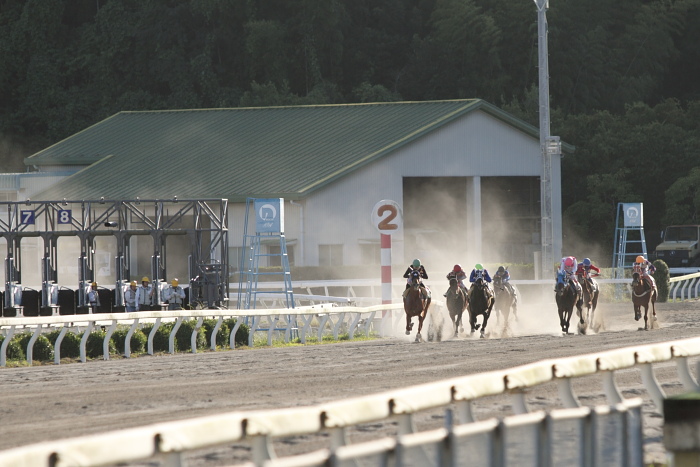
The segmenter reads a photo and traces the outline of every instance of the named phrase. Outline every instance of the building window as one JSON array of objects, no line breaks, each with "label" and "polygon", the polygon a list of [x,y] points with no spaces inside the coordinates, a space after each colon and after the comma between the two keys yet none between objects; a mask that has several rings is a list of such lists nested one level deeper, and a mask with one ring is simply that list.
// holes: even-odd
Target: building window
[{"label": "building window", "polygon": [[360,245],[362,264],[376,265],[380,264],[381,260],[380,243],[365,243]]},{"label": "building window", "polygon": [[319,245],[319,266],[343,266],[343,245]]}]

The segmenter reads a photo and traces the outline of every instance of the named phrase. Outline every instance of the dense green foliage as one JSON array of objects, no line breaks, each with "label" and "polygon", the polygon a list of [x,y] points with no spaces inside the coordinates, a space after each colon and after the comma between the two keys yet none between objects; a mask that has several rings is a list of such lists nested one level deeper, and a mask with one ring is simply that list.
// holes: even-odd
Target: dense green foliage
[{"label": "dense green foliage", "polygon": [[656,269],[656,270],[653,276],[657,286],[658,295],[657,300],[659,302],[667,302],[669,297],[670,287],[670,272],[667,264],[661,260],[657,260],[653,263]]},{"label": "dense green foliage", "polygon": [[[41,361],[52,361],[54,357],[53,345],[47,337],[43,335],[39,335],[34,343],[32,350],[32,360]],[[24,332],[13,337],[19,344],[21,348],[25,350],[25,359],[27,354],[26,350],[28,347],[29,342],[33,334],[32,332]]]},{"label": "dense green foliage", "polygon": [[[147,337],[141,329],[136,329],[129,340],[131,353],[136,354],[143,353],[146,351],[147,341]],[[130,326],[119,326],[112,335],[111,338],[115,345],[118,353],[123,354],[125,353],[125,345],[126,337],[130,329]]]},{"label": "dense green foliage", "polygon": [[[26,349],[26,346],[23,348],[15,335],[10,340],[8,344],[6,352],[6,356],[8,360],[25,360],[25,354],[24,349]],[[5,336],[0,335],[0,346],[4,342]]]},{"label": "dense green foliage", "polygon": [[[93,330],[88,336],[86,343],[86,357],[94,359],[100,359],[104,358],[104,340],[106,336],[106,331],[102,330]],[[118,354],[116,346],[113,339],[110,338],[108,345],[108,351],[109,355],[116,355]],[[84,332],[80,334],[81,339]]]},{"label": "dense green foliage", "polygon": [[[153,338],[153,352],[169,352],[169,337],[174,325],[173,321],[168,323],[162,323],[158,328]],[[146,337],[148,338],[153,328],[153,324],[148,323],[143,325],[142,330]],[[177,336],[174,344],[177,349]]]},{"label": "dense green foliage", "polygon": [[[122,110],[140,110],[470,98],[481,98],[538,125],[537,11],[534,2],[526,0],[83,0],[6,0],[0,5],[0,162],[5,171],[23,171],[22,158]],[[558,0],[548,11],[550,88],[553,132],[578,149],[563,159],[563,201],[566,228],[605,247],[611,244],[617,202],[644,202],[647,239],[654,243],[662,226],[669,222],[700,222],[700,0]]]},{"label": "dense green foliage", "polygon": [[[238,329],[237,329],[234,342],[236,347],[247,346],[249,342],[250,328],[247,324],[241,323]],[[236,326],[237,320],[236,318],[231,318],[224,320],[224,324],[226,324],[232,332]],[[226,344],[228,347],[228,339]]]},{"label": "dense green foliage", "polygon": [[[67,332],[62,339],[60,347],[60,358],[79,358],[80,354],[80,347],[81,337],[72,332]],[[56,341],[62,329],[57,329],[46,334],[46,335],[54,349]]]},{"label": "dense green foliage", "polygon": [[[176,333],[176,351],[180,351],[185,352],[192,351],[191,342],[194,331],[197,323],[197,319],[186,319],[181,322],[181,324]],[[196,349],[201,350],[207,348],[206,333],[205,327],[200,327],[197,332],[195,341]]]}]

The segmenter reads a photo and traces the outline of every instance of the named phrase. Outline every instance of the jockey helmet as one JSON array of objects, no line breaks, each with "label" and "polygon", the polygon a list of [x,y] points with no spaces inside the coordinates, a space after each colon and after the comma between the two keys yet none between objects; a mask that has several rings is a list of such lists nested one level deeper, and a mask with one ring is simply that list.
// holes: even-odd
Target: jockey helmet
[{"label": "jockey helmet", "polygon": [[644,257],[640,255],[639,257],[638,255],[635,261],[637,263],[641,263],[645,262],[645,258]]},{"label": "jockey helmet", "polygon": [[412,266],[415,268],[419,268],[421,265],[421,263],[419,259],[414,259],[412,263]]},{"label": "jockey helmet", "polygon": [[475,269],[478,270],[482,270],[484,269],[482,264],[478,263],[475,265]]},{"label": "jockey helmet", "polygon": [[498,273],[502,273],[505,272],[505,268],[503,266],[499,266],[498,270],[497,271]]},{"label": "jockey helmet", "polygon": [[591,260],[588,258],[584,258],[582,262],[584,266],[586,266],[587,267],[591,265]]},{"label": "jockey helmet", "polygon": [[566,257],[564,263],[565,267],[573,267],[574,265],[574,261],[573,257]]},{"label": "jockey helmet", "polygon": [[462,269],[461,265],[457,264],[455,266],[454,264],[453,271],[456,272],[461,272],[462,270]]}]

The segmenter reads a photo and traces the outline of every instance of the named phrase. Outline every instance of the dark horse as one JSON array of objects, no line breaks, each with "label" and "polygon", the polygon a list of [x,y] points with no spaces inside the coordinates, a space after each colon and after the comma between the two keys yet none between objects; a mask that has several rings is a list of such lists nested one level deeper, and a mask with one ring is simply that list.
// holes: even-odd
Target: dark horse
[{"label": "dark horse", "polygon": [[591,327],[596,333],[599,329],[601,324],[596,324],[594,320],[595,318],[595,312],[599,295],[599,288],[598,284],[593,277],[587,278],[582,275],[579,275],[579,281],[582,291],[583,306],[585,306],[587,310],[582,319],[585,323],[582,323],[582,330],[584,334],[587,327]]},{"label": "dark horse", "polygon": [[[472,334],[481,327],[481,332],[480,337],[485,338],[485,331],[490,314],[494,305],[494,298],[488,286],[488,284],[483,278],[479,278],[474,282],[469,303],[469,311],[471,330],[471,334]],[[480,327],[476,322],[477,315],[483,315],[483,321]]]},{"label": "dark horse", "polygon": [[576,306],[578,314],[581,318],[581,324],[583,324],[582,309],[582,303],[580,294],[572,279],[569,279],[566,283],[562,282],[557,282],[556,289],[556,301],[558,308],[558,312],[560,319],[560,325],[563,333],[568,334],[571,316],[572,316],[574,306]]},{"label": "dark horse", "polygon": [[642,279],[639,273],[635,272],[633,273],[632,292],[632,299],[634,307],[635,316],[635,320],[639,320],[641,317],[641,308],[644,307],[644,321],[645,323],[644,330],[649,330],[648,310],[651,303],[652,311],[652,319],[656,321],[655,302],[657,298],[657,290],[650,285],[647,281]]},{"label": "dark horse", "polygon": [[459,285],[457,279],[451,278],[449,282],[450,284],[449,289],[446,295],[446,303],[450,317],[454,327],[454,337],[458,337],[458,331],[463,332],[462,317],[464,311],[467,307],[467,297],[466,293]]},{"label": "dark horse", "polygon": [[506,324],[509,318],[511,310],[517,321],[517,291],[506,286],[501,276],[497,275],[493,278],[493,282],[495,297],[495,308],[497,312],[496,317],[497,321],[499,321],[499,316],[503,317],[503,323]]},{"label": "dark horse", "polygon": [[421,333],[423,322],[426,316],[431,301],[430,292],[426,285],[424,293],[421,286],[420,273],[417,271],[413,271],[410,276],[410,287],[404,299],[404,308],[406,315],[406,335],[409,335],[413,327],[412,318],[417,316],[419,324],[415,342],[420,342],[422,338]]}]

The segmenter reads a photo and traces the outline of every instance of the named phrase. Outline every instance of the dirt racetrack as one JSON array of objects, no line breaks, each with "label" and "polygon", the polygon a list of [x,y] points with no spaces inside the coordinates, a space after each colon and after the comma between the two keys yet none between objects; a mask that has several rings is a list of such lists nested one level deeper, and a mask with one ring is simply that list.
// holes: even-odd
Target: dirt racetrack
[{"label": "dirt racetrack", "polygon": [[[519,313],[519,321],[510,323],[506,332],[491,322],[491,338],[467,337],[415,344],[412,339],[402,335],[377,340],[331,344],[153,356],[69,364],[0,369],[0,389],[3,398],[0,419],[0,449],[33,443],[222,412],[308,405],[470,374],[512,367],[545,359],[578,355],[611,349],[700,336],[700,301],[657,304],[659,330],[639,331],[640,322],[634,322],[631,303],[601,303],[598,308],[604,318],[605,329],[594,335],[560,336],[555,305],[523,307]],[[642,397],[645,401],[645,459],[647,463],[665,461],[661,432],[662,417],[656,413],[642,384],[639,370],[617,371],[616,380],[625,397]],[[191,454],[191,464],[204,466],[233,465],[250,459],[250,447],[243,443]],[[326,436],[302,436],[276,441],[274,446],[278,455],[297,454],[326,446]],[[584,405],[604,404],[601,378],[590,377],[574,381],[574,389]],[[480,400],[474,405],[479,419],[511,414],[509,397],[500,396]],[[531,410],[560,407],[555,384],[534,388],[527,396]],[[674,363],[655,365],[655,375],[668,395],[683,392]],[[368,424],[351,430],[348,436],[354,441],[364,441],[396,432],[394,423]],[[423,413],[415,418],[418,430],[443,426],[443,413]],[[691,360],[691,369],[695,372],[696,360]]]}]

